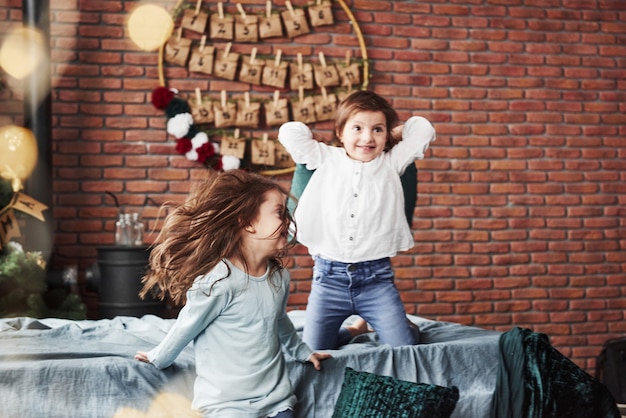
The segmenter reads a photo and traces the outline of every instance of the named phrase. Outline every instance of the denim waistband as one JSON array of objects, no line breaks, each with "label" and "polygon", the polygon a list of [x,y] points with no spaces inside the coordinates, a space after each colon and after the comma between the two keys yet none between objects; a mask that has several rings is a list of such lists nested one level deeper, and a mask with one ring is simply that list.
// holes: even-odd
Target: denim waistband
[{"label": "denim waistband", "polygon": [[390,257],[381,258],[381,259],[352,263],[348,263],[330,260],[324,258],[319,256],[315,256],[314,259],[316,266],[324,270],[338,269],[340,270],[353,272],[361,270],[376,270],[390,265]]}]

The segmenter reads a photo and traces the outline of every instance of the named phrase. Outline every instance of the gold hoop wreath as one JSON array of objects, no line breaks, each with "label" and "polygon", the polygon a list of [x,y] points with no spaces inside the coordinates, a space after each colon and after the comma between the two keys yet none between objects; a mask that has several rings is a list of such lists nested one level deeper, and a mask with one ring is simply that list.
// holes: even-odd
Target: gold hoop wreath
[{"label": "gold hoop wreath", "polygon": [[[361,55],[360,60],[362,64],[362,77],[360,87],[361,90],[366,90],[369,82],[369,62],[364,38],[356,18],[347,5],[344,0],[334,0],[339,4],[348,17],[353,28],[358,41]],[[158,47],[158,67],[159,89],[168,91],[169,98],[173,97],[175,89],[168,88],[164,73],[165,52],[167,41]],[[259,170],[258,173],[269,176],[273,176],[291,173],[295,170],[295,166],[284,168]],[[174,22],[182,11],[182,7],[186,0],[178,0],[171,15]],[[201,1],[202,0],[198,0],[198,7]],[[158,108],[162,109],[165,107],[159,107],[155,104]],[[153,94],[153,105],[154,103],[154,92]],[[196,15],[198,10],[197,6]]]}]

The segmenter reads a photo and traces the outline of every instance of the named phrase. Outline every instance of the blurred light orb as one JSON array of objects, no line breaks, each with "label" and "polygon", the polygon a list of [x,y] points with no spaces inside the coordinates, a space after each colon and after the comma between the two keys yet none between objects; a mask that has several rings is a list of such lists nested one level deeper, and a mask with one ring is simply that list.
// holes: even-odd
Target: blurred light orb
[{"label": "blurred light orb", "polygon": [[28,129],[14,125],[0,126],[0,176],[4,178],[12,181],[15,190],[16,185],[21,185],[21,181],[27,179],[33,171],[37,163],[38,157],[38,150],[35,135]]},{"label": "blurred light orb", "polygon": [[159,6],[150,4],[145,4],[136,8],[131,14],[128,21],[129,34],[132,41],[141,49],[147,51],[153,51],[159,48],[166,42],[173,32],[174,23],[170,14],[163,8]]},{"label": "blurred light orb", "polygon": [[22,79],[31,74],[44,59],[48,46],[44,44],[44,37],[39,31],[26,27],[19,27],[10,32],[5,38],[0,49],[0,65],[8,74],[17,79]]}]

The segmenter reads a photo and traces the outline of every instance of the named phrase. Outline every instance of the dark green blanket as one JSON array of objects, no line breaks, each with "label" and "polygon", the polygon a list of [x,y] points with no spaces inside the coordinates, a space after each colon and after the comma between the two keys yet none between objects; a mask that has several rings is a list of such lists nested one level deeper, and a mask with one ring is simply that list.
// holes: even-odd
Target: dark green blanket
[{"label": "dark green blanket", "polygon": [[557,350],[549,343],[548,336],[517,327],[505,333],[500,338],[500,363],[492,409],[492,418],[621,418],[617,406],[606,386],[580,368]]}]

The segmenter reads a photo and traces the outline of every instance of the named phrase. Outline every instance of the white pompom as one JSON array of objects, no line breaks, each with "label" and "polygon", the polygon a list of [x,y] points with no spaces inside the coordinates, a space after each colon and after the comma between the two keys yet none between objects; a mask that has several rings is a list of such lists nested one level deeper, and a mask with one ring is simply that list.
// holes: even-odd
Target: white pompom
[{"label": "white pompom", "polygon": [[181,138],[185,136],[188,132],[190,127],[193,123],[193,116],[189,113],[180,113],[171,118],[167,122],[167,132],[177,138]]},{"label": "white pompom", "polygon": [[234,156],[226,155],[221,157],[222,161],[222,166],[224,171],[238,169],[240,166],[241,161],[236,157]]},{"label": "white pompom", "polygon": [[191,140],[193,150],[200,147],[204,144],[209,142],[208,135],[204,132],[198,132]]},{"label": "white pompom", "polygon": [[198,157],[199,157],[197,152],[196,149],[193,149],[185,153],[186,158],[191,161],[198,161]]}]

